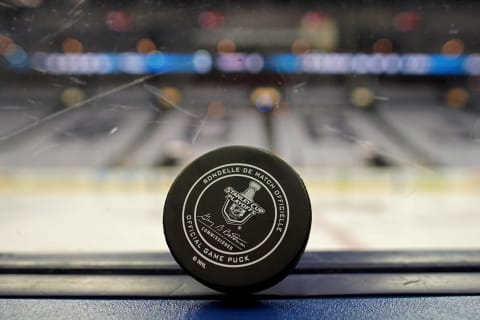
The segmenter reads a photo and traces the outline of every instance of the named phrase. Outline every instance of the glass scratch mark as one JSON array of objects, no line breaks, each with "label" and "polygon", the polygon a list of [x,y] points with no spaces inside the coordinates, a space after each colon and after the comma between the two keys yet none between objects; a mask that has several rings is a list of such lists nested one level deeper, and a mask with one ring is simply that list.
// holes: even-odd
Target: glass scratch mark
[{"label": "glass scratch mark", "polygon": [[116,104],[111,107],[115,109],[126,110],[133,110],[137,109],[137,107],[125,105],[120,104]]},{"label": "glass scratch mark", "polygon": [[87,0],[79,0],[73,7],[66,12],[66,15],[68,20],[63,24],[54,32],[46,35],[42,38],[41,37],[40,42],[44,42],[50,40],[60,34],[67,30],[80,21],[82,17],[82,12],[80,11],[75,11]]},{"label": "glass scratch mark", "polygon": [[58,30],[54,32],[50,33],[46,35],[42,38],[41,37],[40,42],[45,42],[49,40],[50,40],[63,32],[67,30],[80,21],[82,17],[80,16],[68,21],[60,26]]},{"label": "glass scratch mark", "polygon": [[27,118],[35,122],[38,122],[39,121],[39,117],[37,116],[32,115],[26,112],[23,112],[22,115],[23,116],[26,118]]},{"label": "glass scratch mark", "polygon": [[172,101],[167,97],[157,88],[151,85],[145,83],[144,88],[148,91],[161,99],[172,107],[185,114],[193,118],[199,119],[201,118],[200,116],[189,111],[177,104]]},{"label": "glass scratch mark", "polygon": [[[385,156],[391,159],[395,159],[423,170],[428,173],[433,174],[437,174],[434,170],[428,167],[418,163],[402,157],[399,155],[394,153],[388,152],[382,149],[377,150],[379,155]],[[340,137],[342,137],[358,144],[363,145],[366,143],[372,143],[376,146],[376,143],[358,138],[355,136],[342,132],[338,129],[331,126],[327,124],[328,125],[324,125],[324,128]]]},{"label": "glass scratch mark", "polygon": [[15,6],[10,4],[8,4],[2,1],[0,1],[0,6],[3,7],[13,10],[17,10],[19,9]]},{"label": "glass scratch mark", "polygon": [[38,103],[36,100],[29,98],[28,97],[27,102],[28,102],[32,105],[37,105]]},{"label": "glass scratch mark", "polygon": [[118,130],[120,128],[116,127],[114,127],[109,131],[109,135],[111,135],[115,134]]},{"label": "glass scratch mark", "polygon": [[375,101],[376,100],[383,101],[389,101],[389,97],[381,96],[374,96]]},{"label": "glass scratch mark", "polygon": [[200,133],[205,126],[208,118],[208,115],[201,120],[195,133],[192,138],[191,143],[192,145],[195,144],[200,134]]},{"label": "glass scratch mark", "polygon": [[56,143],[58,144],[50,144],[37,149],[32,152],[32,156],[35,157],[36,157],[44,153],[54,149],[60,146],[60,144]]},{"label": "glass scratch mark", "polygon": [[6,106],[4,107],[0,107],[0,110],[3,111],[18,110],[22,110],[26,109],[25,107],[17,106]]},{"label": "glass scratch mark", "polygon": [[87,1],[85,0],[79,0],[67,13],[67,15],[72,15],[75,11],[77,9]]},{"label": "glass scratch mark", "polygon": [[18,129],[6,135],[0,137],[0,142],[4,142],[32,129],[44,123],[52,120],[70,112],[75,109],[83,106],[102,98],[134,86],[154,77],[158,74],[151,74],[139,78],[114,88],[98,94],[93,96],[88,99],[82,101],[75,104],[70,107],[48,115],[38,120],[37,122],[29,124]]},{"label": "glass scratch mark", "polygon": [[306,86],[307,82],[305,81],[300,83],[299,83],[293,86],[292,91],[295,93],[297,93]]},{"label": "glass scratch mark", "polygon": [[77,84],[82,85],[86,85],[86,82],[75,77],[69,77],[69,80],[74,83]]}]

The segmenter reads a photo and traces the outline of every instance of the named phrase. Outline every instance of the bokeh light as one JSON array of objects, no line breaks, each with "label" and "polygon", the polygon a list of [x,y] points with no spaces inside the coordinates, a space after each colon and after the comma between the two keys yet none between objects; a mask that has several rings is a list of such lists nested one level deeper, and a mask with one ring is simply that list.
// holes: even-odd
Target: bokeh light
[{"label": "bokeh light", "polygon": [[441,49],[441,53],[447,55],[461,55],[464,51],[464,43],[462,40],[455,38],[456,39],[451,39],[445,42],[442,47]]},{"label": "bokeh light", "polygon": [[152,53],[157,51],[157,48],[154,42],[150,39],[146,38],[141,38],[137,43],[137,47],[136,45],[137,52],[143,54],[147,54]]},{"label": "bokeh light", "polygon": [[259,54],[254,53],[246,56],[245,61],[245,68],[248,72],[253,73],[258,73],[263,70],[264,65],[264,61],[263,57]]},{"label": "bokeh light", "polygon": [[325,23],[329,20],[329,17],[325,12],[321,11],[312,11],[305,13],[301,21],[302,27],[311,28],[316,28],[323,27]]},{"label": "bokeh light", "polygon": [[291,49],[293,54],[304,54],[309,52],[310,50],[310,43],[303,39],[296,39],[292,44]]},{"label": "bokeh light", "polygon": [[10,66],[15,69],[20,70],[24,70],[29,67],[29,62],[28,55],[22,47],[14,42],[11,38],[5,35],[0,35],[0,53],[7,61]]},{"label": "bokeh light", "polygon": [[220,120],[224,118],[226,113],[225,109],[225,105],[222,102],[218,101],[212,101],[208,106],[208,115],[210,119],[215,120]]},{"label": "bokeh light", "polygon": [[352,90],[350,97],[350,101],[353,106],[360,108],[367,108],[371,106],[372,106],[374,99],[374,93],[370,88],[364,87],[357,87]]},{"label": "bokeh light", "polygon": [[403,32],[411,32],[417,29],[421,23],[422,22],[422,18],[420,14],[420,13],[413,11],[407,11],[399,13],[394,17],[393,23],[396,30]]},{"label": "bokeh light", "polygon": [[393,49],[393,45],[390,39],[386,38],[382,38],[375,41],[372,48],[374,53],[385,54],[387,54],[392,53]]},{"label": "bokeh light", "polygon": [[0,35],[0,54],[5,55],[8,51],[12,50],[11,47],[15,45],[14,41],[9,37],[5,35]]},{"label": "bokeh light", "polygon": [[275,88],[269,87],[259,87],[252,91],[250,98],[251,102],[259,111],[263,113],[272,111],[275,108],[279,108],[281,100],[281,95],[279,91]]},{"label": "bokeh light", "polygon": [[198,22],[201,27],[207,29],[216,29],[221,27],[224,25],[225,19],[224,14],[218,11],[205,11],[201,13],[200,14],[198,18]]},{"label": "bokeh light", "polygon": [[80,53],[84,52],[84,47],[82,43],[78,40],[74,38],[66,38],[62,43],[62,48],[64,53]]},{"label": "bokeh light", "polygon": [[15,0],[15,3],[24,7],[31,8],[36,8],[40,6],[42,4],[43,0]]},{"label": "bokeh light", "polygon": [[301,20],[299,34],[300,38],[304,39],[312,48],[324,51],[334,51],[338,44],[338,29],[335,20],[322,11],[311,11],[304,14]]},{"label": "bokeh light", "polygon": [[208,51],[204,50],[198,50],[194,55],[193,60],[193,64],[196,72],[202,74],[210,72],[212,68],[213,62],[211,54]]},{"label": "bokeh light", "polygon": [[86,96],[85,92],[82,88],[76,87],[69,87],[62,92],[61,97],[61,101],[65,107],[72,107],[80,103],[85,100]]},{"label": "bokeh light", "polygon": [[220,53],[232,53],[236,51],[236,45],[234,41],[230,39],[221,39],[217,44],[217,52]]},{"label": "bokeh light", "polygon": [[464,108],[468,103],[470,98],[470,96],[467,90],[463,88],[457,87],[456,88],[452,88],[448,89],[445,95],[445,98],[447,105],[453,108],[458,109]]},{"label": "bokeh light", "polygon": [[11,43],[4,49],[2,53],[6,58],[14,55],[15,53],[19,48],[16,43]]},{"label": "bokeh light", "polygon": [[177,105],[181,102],[182,96],[182,95],[179,89],[175,87],[168,86],[160,89],[159,94],[157,97],[157,101],[160,106],[166,109],[169,109],[176,105]]},{"label": "bokeh light", "polygon": [[124,32],[130,30],[133,26],[133,20],[129,13],[125,11],[120,10],[118,11],[111,11],[106,14],[105,19],[105,23],[108,28],[114,31],[119,32]]}]

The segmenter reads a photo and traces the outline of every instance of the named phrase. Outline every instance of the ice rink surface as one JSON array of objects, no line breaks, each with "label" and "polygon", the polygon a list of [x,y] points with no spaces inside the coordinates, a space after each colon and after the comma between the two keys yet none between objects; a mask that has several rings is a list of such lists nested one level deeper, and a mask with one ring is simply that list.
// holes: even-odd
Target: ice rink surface
[{"label": "ice rink surface", "polygon": [[[33,171],[21,171],[3,172],[0,187],[0,209],[2,220],[0,227],[0,253],[109,253],[132,252],[161,252],[168,251],[163,235],[162,224],[163,201],[177,169],[167,171],[156,170],[144,171],[127,170]],[[313,223],[307,250],[367,250],[478,249],[480,245],[480,235],[478,227],[480,223],[480,178],[473,172],[426,173],[422,171],[371,171],[362,169],[354,170],[317,170],[299,169],[300,174],[304,177],[312,201]]]}]

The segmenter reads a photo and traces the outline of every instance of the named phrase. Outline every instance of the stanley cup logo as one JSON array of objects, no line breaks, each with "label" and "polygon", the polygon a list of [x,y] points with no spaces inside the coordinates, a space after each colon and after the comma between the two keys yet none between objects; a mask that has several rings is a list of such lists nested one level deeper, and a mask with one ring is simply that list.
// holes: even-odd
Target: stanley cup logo
[{"label": "stanley cup logo", "polygon": [[261,189],[261,185],[251,180],[248,187],[244,192],[240,193],[231,187],[228,187],[224,190],[226,194],[226,200],[222,212],[226,223],[233,225],[243,225],[254,216],[258,214],[262,214],[266,211],[254,201],[255,193]]}]

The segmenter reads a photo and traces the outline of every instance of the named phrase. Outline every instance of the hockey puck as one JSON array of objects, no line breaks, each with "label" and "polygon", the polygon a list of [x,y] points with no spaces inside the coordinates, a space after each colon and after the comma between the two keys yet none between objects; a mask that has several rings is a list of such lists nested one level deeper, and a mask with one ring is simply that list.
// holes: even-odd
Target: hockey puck
[{"label": "hockey puck", "polygon": [[279,282],[291,271],[301,257],[307,242],[311,225],[311,206],[307,191],[299,175],[285,162],[271,153],[256,148],[241,146],[230,146],[211,151],[196,159],[181,172],[172,184],[165,201],[163,222],[166,241],[173,256],[182,268],[201,283],[215,290],[231,294],[256,292],[267,288]]}]

